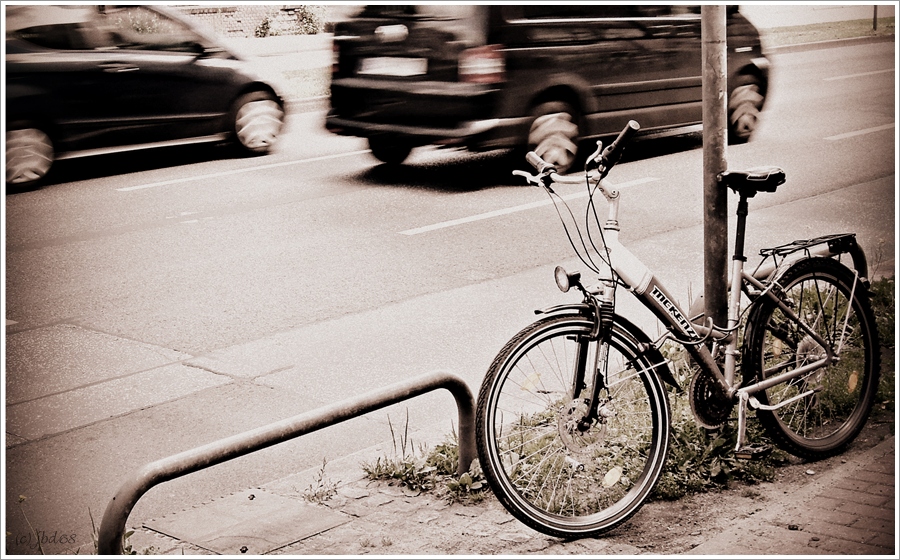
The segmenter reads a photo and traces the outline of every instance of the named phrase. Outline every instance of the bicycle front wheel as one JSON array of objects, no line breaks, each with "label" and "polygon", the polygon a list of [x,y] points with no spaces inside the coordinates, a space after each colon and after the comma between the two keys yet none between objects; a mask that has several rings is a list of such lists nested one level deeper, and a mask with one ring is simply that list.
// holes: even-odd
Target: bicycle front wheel
[{"label": "bicycle front wheel", "polygon": [[[668,453],[670,417],[668,396],[656,369],[668,367],[661,356],[633,326],[616,317],[607,345],[601,345],[601,376],[594,376],[586,365],[592,322],[582,316],[568,315],[543,318],[520,332],[498,353],[482,384],[477,404],[476,435],[480,462],[488,482],[505,508],[523,523],[545,534],[565,538],[594,537],[619,525],[636,513],[657,483]],[[587,428],[578,426],[586,411],[595,377],[601,380],[598,419]]]},{"label": "bicycle front wheel", "polygon": [[832,352],[836,358],[830,363],[770,388],[756,395],[762,404],[780,407],[774,410],[758,410],[757,415],[762,426],[779,447],[801,458],[816,460],[838,454],[859,434],[868,418],[876,395],[880,373],[880,352],[877,329],[865,287],[856,278],[853,272],[833,259],[812,258],[801,261],[789,269],[778,281],[783,290],[782,299],[801,320],[824,341],[825,346],[787,316],[773,301],[765,299],[758,304],[748,320],[743,363],[760,380],[768,379],[787,371],[813,364]]}]

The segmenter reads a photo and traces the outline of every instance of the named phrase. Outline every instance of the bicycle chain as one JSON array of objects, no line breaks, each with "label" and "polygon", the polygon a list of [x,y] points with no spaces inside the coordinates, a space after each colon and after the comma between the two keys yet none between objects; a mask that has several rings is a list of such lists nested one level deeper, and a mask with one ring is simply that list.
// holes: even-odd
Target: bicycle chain
[{"label": "bicycle chain", "polygon": [[721,427],[729,417],[734,404],[727,398],[713,374],[701,371],[693,376],[689,388],[689,396],[691,409],[696,421],[701,427],[712,430]]}]

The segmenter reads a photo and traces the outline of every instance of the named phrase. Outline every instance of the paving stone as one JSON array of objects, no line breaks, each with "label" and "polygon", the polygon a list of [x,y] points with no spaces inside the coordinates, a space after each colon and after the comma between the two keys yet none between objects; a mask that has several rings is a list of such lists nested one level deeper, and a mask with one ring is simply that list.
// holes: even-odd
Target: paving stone
[{"label": "paving stone", "polygon": [[252,493],[246,492],[234,494],[191,509],[146,522],[144,526],[162,534],[216,553],[233,555],[244,553],[256,555],[264,554],[348,522],[349,518],[339,513],[298,500],[272,494],[256,488]]}]

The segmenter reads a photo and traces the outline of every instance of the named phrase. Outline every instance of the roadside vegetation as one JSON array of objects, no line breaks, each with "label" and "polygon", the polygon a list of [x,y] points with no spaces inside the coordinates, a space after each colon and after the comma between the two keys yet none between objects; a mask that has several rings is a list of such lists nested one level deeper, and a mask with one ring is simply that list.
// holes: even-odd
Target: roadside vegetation
[{"label": "roadside vegetation", "polygon": [[[790,463],[792,459],[790,455],[776,448],[765,458],[754,460],[735,459],[733,452],[737,439],[736,416],[718,430],[707,430],[695,424],[686,392],[676,394],[673,389],[670,395],[673,417],[670,454],[665,469],[653,494],[652,499],[675,500],[690,494],[724,488],[735,482],[754,484],[774,480],[777,468]],[[410,442],[408,421],[400,432],[389,421],[394,448],[393,453],[361,465],[368,478],[424,492],[433,492],[453,503],[476,503],[486,497],[488,487],[476,459],[468,472],[458,479],[455,475],[458,464],[458,437],[455,431],[441,444],[432,449],[425,445]],[[874,281],[872,288],[872,303],[879,331],[882,349],[882,373],[871,422],[890,422],[890,433],[894,434],[895,386],[895,277],[891,276]],[[748,416],[748,440],[757,443],[769,443],[753,414]],[[676,378],[689,379],[688,363],[683,357],[672,354]]]}]

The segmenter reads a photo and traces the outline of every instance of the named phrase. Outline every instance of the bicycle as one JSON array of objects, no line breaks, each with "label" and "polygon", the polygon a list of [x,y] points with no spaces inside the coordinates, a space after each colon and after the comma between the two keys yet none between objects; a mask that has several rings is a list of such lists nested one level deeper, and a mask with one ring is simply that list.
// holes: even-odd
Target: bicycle
[{"label": "bicycle", "polygon": [[[696,365],[688,390],[694,419],[707,430],[724,426],[737,406],[737,458],[750,459],[764,454],[765,447],[746,443],[747,411],[753,409],[768,436],[778,447],[801,458],[816,460],[840,453],[860,433],[873,405],[880,373],[879,340],[869,299],[866,256],[852,233],[798,241],[760,251],[763,261],[751,272],[745,269],[744,243],[749,198],[773,191],[786,180],[784,170],[774,167],[720,173],[717,183],[738,193],[737,221],[726,326],[717,326],[702,313],[689,318],[657,277],[618,241],[620,193],[605,178],[640,125],[632,120],[608,148],[600,142],[584,166],[584,178],[563,176],[533,152],[525,157],[537,172],[513,171],[547,192],[555,204],[573,249],[598,280],[589,286],[579,274],[556,267],[554,277],[562,293],[576,287],[584,297],[580,303],[557,305],[534,312],[542,317],[516,334],[495,357],[481,385],[476,410],[476,439],[482,471],[503,506],[524,524],[553,537],[572,538],[597,536],[625,522],[638,511],[659,481],[668,455],[671,419],[667,384],[682,392],[661,350],[667,340],[683,346]],[[617,285],[629,291],[664,324],[666,332],[654,339],[616,312]],[[576,216],[551,186],[584,181],[588,190],[584,230],[567,226],[561,208]],[[599,192],[608,202],[607,220],[601,225],[594,196]],[[842,261],[845,254],[852,262],[852,268]]]}]

